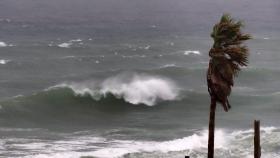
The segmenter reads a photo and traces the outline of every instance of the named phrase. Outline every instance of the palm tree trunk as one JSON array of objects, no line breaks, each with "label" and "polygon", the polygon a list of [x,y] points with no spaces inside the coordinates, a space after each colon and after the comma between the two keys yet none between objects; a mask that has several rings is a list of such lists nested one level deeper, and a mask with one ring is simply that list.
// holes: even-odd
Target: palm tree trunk
[{"label": "palm tree trunk", "polygon": [[214,158],[214,142],[215,126],[215,115],[216,105],[216,101],[215,97],[211,97],[210,115],[209,120],[209,127],[208,144],[208,158]]}]

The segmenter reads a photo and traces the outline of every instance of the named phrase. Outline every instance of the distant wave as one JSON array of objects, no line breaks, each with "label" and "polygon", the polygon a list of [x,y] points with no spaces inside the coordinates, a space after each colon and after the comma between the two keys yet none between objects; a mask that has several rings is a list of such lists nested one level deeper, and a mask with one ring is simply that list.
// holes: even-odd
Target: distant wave
[{"label": "distant wave", "polygon": [[3,65],[8,63],[9,61],[10,63],[10,60],[0,59],[0,64],[2,64]]},{"label": "distant wave", "polygon": [[81,83],[65,83],[54,86],[47,89],[48,90],[59,88],[68,88],[72,89],[75,94],[81,96],[90,95],[93,99],[98,100],[103,97],[105,98],[109,95],[113,95],[117,98],[122,98],[127,102],[133,104],[144,104],[149,106],[153,106],[159,101],[169,101],[177,99],[179,93],[179,89],[174,82],[168,79],[156,76],[151,76],[134,74],[132,76],[124,74],[122,74],[109,78],[108,78],[99,84],[93,81]]},{"label": "distant wave", "polygon": [[57,47],[66,48],[71,48],[69,47],[73,44],[71,43],[62,43],[57,45],[59,46]]},{"label": "distant wave", "polygon": [[176,67],[176,64],[166,64],[160,67],[161,68],[165,68],[172,67]]},{"label": "distant wave", "polygon": [[[189,155],[190,157],[205,158],[207,154],[207,143],[208,133],[207,129],[186,137],[167,141],[146,141],[124,140],[110,140],[102,137],[86,136],[77,137],[69,140],[44,143],[44,142],[33,143],[27,142],[25,143],[21,142],[21,146],[25,149],[28,149],[36,151],[47,151],[47,153],[41,154],[33,154],[33,156],[27,156],[33,158],[48,157],[59,158],[64,157],[64,158],[88,156],[92,156],[102,158],[136,157],[181,157],[184,155]],[[244,130],[229,132],[218,128],[215,133],[216,137],[215,143],[215,147],[217,150],[215,153],[217,157],[224,157],[225,154],[229,157],[239,157],[250,158],[253,152],[252,144],[253,138],[253,130]],[[263,148],[262,157],[271,158],[279,157],[280,155],[277,151],[280,135],[279,128],[273,127],[265,127],[261,128],[262,142],[262,150]],[[81,151],[72,151],[76,149],[92,149],[92,145],[97,149],[94,151],[87,150],[83,152]],[[96,148],[95,144],[103,144],[106,146]]]},{"label": "distant wave", "polygon": [[196,50],[186,50],[185,52],[184,50],[184,55],[191,55],[189,54],[200,55],[201,54],[200,51]]},{"label": "distant wave", "polygon": [[4,47],[8,46],[5,42],[1,42],[0,40],[0,47]]},{"label": "distant wave", "polygon": [[70,42],[81,42],[83,40],[81,39],[74,39],[72,40],[68,41]]},{"label": "distant wave", "polygon": [[16,45],[10,44],[8,44],[2,41],[0,41],[0,48],[3,47],[12,47]]},{"label": "distant wave", "polygon": [[122,55],[122,58],[144,58],[148,56],[145,55]]},{"label": "distant wave", "polygon": [[[77,43],[81,45],[83,44],[82,41],[82,39],[72,39],[74,40],[70,40],[67,42],[62,43],[57,45],[58,47],[65,48],[70,48],[73,44]],[[50,44],[48,45],[51,46],[54,44],[52,43]]]}]

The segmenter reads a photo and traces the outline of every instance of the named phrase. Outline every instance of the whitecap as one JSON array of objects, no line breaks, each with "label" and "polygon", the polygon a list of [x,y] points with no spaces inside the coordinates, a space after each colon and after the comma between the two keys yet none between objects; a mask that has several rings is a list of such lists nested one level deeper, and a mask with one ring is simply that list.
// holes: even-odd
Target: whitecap
[{"label": "whitecap", "polygon": [[118,98],[123,98],[126,102],[137,105],[138,104],[144,104],[150,106],[154,105],[160,101],[170,101],[178,99],[179,89],[175,83],[169,79],[161,77],[155,76],[143,75],[135,74],[133,75],[122,74],[112,77],[106,79],[100,83],[94,82],[95,81],[90,81],[82,83],[65,83],[54,86],[45,90],[48,90],[56,88],[65,87],[72,89],[76,95],[80,95],[82,96],[86,95],[90,95],[93,99],[98,100],[102,97],[106,97],[110,94]]},{"label": "whitecap", "polygon": [[8,45],[4,42],[0,41],[0,47],[7,47]]},{"label": "whitecap", "polygon": [[82,42],[82,39],[72,39],[74,40],[70,40],[69,42]]},{"label": "whitecap", "polygon": [[176,67],[176,64],[168,64],[161,66],[161,68],[174,67]]},{"label": "whitecap", "polygon": [[0,64],[4,64],[3,65],[8,63],[9,61],[10,63],[10,60],[0,59]]},{"label": "whitecap", "polygon": [[157,28],[157,26],[156,25],[152,25],[149,27],[153,28]]},{"label": "whitecap", "polygon": [[200,51],[196,50],[186,50],[185,52],[184,50],[184,55],[191,55],[189,54],[200,55],[201,54]]},{"label": "whitecap", "polygon": [[147,45],[145,46],[140,46],[137,48],[142,49],[149,50],[151,47],[151,45]]},{"label": "whitecap", "polygon": [[67,59],[72,58],[76,58],[76,56],[70,56],[72,55],[68,56],[61,57],[61,59]]},{"label": "whitecap", "polygon": [[122,98],[126,101],[132,104],[144,104],[150,106],[155,105],[158,100],[166,101],[170,100],[174,100],[177,98],[178,94],[178,87],[171,80],[163,78],[153,76],[135,75],[128,81],[124,81],[126,80],[121,76],[118,76],[106,79],[103,83],[102,83],[100,92],[105,96],[108,94],[112,94],[116,96],[117,97]]},{"label": "whitecap", "polygon": [[[122,55],[122,58],[144,58],[148,56],[145,55]],[[116,53],[115,55],[117,55]]]},{"label": "whitecap", "polygon": [[145,50],[149,50],[151,46],[149,45],[148,45],[144,47]]},{"label": "whitecap", "polygon": [[71,48],[69,47],[73,44],[71,43],[62,43],[58,45],[58,47],[65,48]]}]

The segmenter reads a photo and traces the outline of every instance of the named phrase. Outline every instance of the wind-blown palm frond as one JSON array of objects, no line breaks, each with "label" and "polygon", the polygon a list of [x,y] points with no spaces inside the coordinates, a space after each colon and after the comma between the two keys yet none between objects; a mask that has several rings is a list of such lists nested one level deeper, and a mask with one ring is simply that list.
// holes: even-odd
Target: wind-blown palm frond
[{"label": "wind-blown palm frond", "polygon": [[[252,37],[248,34],[245,34],[241,32],[241,28],[244,26],[242,22],[243,21],[237,21],[232,18],[229,14],[224,14],[221,18],[220,22],[214,26],[213,31],[211,35],[214,41],[213,49],[209,52],[211,53],[210,57],[212,57],[213,61],[217,60],[217,62],[220,62],[220,58],[224,58],[222,63],[229,66],[225,66],[218,68],[217,69],[223,73],[232,73],[227,75],[237,75],[240,70],[241,65],[242,66],[247,66],[248,62],[248,55],[249,55],[247,47],[243,45],[243,42],[250,39]],[[222,69],[227,69],[225,70]]]},{"label": "wind-blown palm frond", "polygon": [[226,112],[230,106],[227,98],[230,94],[231,88],[234,84],[233,78],[236,76],[243,66],[248,66],[248,60],[249,52],[247,47],[243,43],[251,38],[249,34],[245,34],[241,32],[241,28],[244,27],[242,21],[237,21],[228,14],[224,14],[221,18],[219,23],[213,26],[213,32],[210,34],[214,41],[213,45],[209,52],[210,60],[207,79],[208,81],[208,88],[210,95],[214,95],[218,102],[222,103]]}]

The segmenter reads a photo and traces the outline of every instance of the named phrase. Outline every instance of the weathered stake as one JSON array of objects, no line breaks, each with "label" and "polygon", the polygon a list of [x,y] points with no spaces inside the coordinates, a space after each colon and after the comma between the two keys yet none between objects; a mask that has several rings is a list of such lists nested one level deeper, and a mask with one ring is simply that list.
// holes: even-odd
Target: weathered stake
[{"label": "weathered stake", "polygon": [[261,153],[260,138],[260,122],[259,120],[255,120],[254,123],[254,158],[259,158],[261,157]]}]

